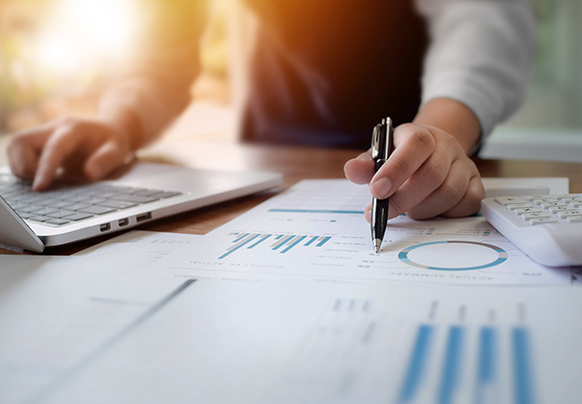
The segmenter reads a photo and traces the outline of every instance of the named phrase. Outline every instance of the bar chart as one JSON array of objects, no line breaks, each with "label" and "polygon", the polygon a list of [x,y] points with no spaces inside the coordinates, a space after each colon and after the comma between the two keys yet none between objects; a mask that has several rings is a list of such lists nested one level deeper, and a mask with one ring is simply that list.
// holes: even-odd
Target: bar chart
[{"label": "bar chart", "polygon": [[245,233],[233,232],[228,235],[233,238],[232,245],[217,259],[223,259],[236,252],[244,249],[249,250],[257,248],[267,248],[274,252],[284,254],[297,247],[312,247],[316,248],[323,247],[326,243],[332,239],[332,236],[322,235],[291,234],[269,233]]},{"label": "bar chart", "polygon": [[[465,384],[469,383],[474,386],[473,401],[478,404],[497,403],[508,400],[501,400],[500,371],[501,334],[505,332],[509,345],[505,350],[511,352],[510,359],[511,369],[507,372],[511,377],[513,398],[510,402],[525,404],[535,403],[530,341],[530,333],[527,327],[517,326],[506,328],[490,326],[481,326],[476,329],[458,325],[452,325],[447,328],[444,346],[436,343],[437,326],[428,324],[420,324],[418,328],[411,350],[405,374],[397,401],[398,404],[416,403],[426,385],[430,366],[436,367],[437,372],[435,398],[433,402],[440,404],[447,404],[457,402],[456,396],[461,386],[461,374],[474,373],[474,381],[464,380]],[[477,351],[472,353],[467,350],[470,334],[477,338]],[[469,355],[476,356],[476,369],[466,369]],[[442,358],[439,364],[436,358]]]}]

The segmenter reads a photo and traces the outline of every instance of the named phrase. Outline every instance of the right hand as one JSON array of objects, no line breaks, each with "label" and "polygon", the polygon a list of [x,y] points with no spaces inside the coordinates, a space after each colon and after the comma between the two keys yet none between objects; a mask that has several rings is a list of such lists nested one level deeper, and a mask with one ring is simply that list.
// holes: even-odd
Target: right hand
[{"label": "right hand", "polygon": [[100,180],[105,177],[115,169],[124,164],[131,155],[132,150],[129,138],[112,124],[102,121],[90,119],[66,118],[45,125],[18,133],[12,136],[7,148],[9,164],[14,175],[27,180],[33,180],[33,190],[38,191],[45,190],[52,182],[60,169],[72,174],[82,174],[92,181]]}]

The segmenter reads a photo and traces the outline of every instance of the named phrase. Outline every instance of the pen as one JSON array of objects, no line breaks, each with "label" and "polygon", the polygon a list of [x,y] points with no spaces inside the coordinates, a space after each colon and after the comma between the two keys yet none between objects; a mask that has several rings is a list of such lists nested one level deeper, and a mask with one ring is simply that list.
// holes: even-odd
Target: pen
[{"label": "pen", "polygon": [[[393,130],[391,118],[387,117],[379,124],[374,127],[372,138],[372,157],[376,163],[375,171],[377,172],[388,159],[392,153],[393,147]],[[389,205],[389,198],[379,199],[373,197],[372,201],[371,218],[371,227],[372,237],[375,253],[379,252],[385,233],[388,219]]]}]

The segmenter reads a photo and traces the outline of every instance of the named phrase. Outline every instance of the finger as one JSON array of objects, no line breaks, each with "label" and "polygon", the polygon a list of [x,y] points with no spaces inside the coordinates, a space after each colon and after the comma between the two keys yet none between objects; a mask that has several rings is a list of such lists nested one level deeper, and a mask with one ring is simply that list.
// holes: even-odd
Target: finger
[{"label": "finger", "polygon": [[65,126],[56,129],[52,135],[48,139],[43,149],[39,159],[38,165],[33,184],[33,190],[37,191],[41,191],[45,189],[50,185],[63,161],[77,149],[79,144],[83,141],[83,137],[78,135],[80,131],[70,126]]},{"label": "finger", "polygon": [[356,157],[346,162],[344,166],[344,172],[348,180],[357,184],[368,184],[374,175],[375,171],[375,164],[372,158],[370,149],[367,152],[363,153]]},{"label": "finger", "polygon": [[370,184],[370,188],[372,193],[376,198],[383,199],[389,196],[397,190],[425,161],[433,152],[435,147],[435,141],[433,136],[428,128],[415,125],[406,124],[400,126],[395,129],[394,134],[395,150],[387,161],[373,177]]},{"label": "finger", "polygon": [[364,210],[364,215],[365,219],[369,224],[371,221],[371,203],[367,205]]},{"label": "finger", "polygon": [[434,152],[421,166],[390,198],[390,218],[397,216],[412,209],[423,201],[443,184],[449,174],[454,157],[445,151],[443,152]]},{"label": "finger", "polygon": [[469,185],[465,194],[460,202],[452,208],[442,214],[445,217],[463,217],[475,214],[480,210],[481,205],[481,201],[485,196],[485,190],[482,182],[480,176],[476,176],[471,178]]},{"label": "finger", "polygon": [[28,179],[33,179],[37,169],[40,152],[46,140],[52,132],[52,127],[44,127],[20,132],[12,136],[7,147],[7,155],[9,164],[13,174],[21,178]]},{"label": "finger", "polygon": [[124,163],[125,157],[124,153],[120,149],[114,142],[108,142],[103,145],[94,153],[89,157],[84,167],[84,173],[92,181],[103,179],[115,169]]},{"label": "finger", "polygon": [[466,175],[470,168],[465,165],[462,160],[456,160],[451,166],[449,174],[443,183],[420,203],[407,211],[407,215],[413,219],[425,219],[434,217],[447,211],[458,204],[462,199],[468,188],[470,179],[473,175]]}]

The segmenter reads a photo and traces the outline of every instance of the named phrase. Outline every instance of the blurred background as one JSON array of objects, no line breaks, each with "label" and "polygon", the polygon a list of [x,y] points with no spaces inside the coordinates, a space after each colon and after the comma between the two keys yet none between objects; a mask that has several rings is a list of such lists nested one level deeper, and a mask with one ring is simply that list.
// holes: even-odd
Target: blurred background
[{"label": "blurred background", "polygon": [[[99,95],[112,74],[109,67],[122,62],[131,49],[140,14],[140,0],[0,0],[0,143],[8,134],[70,114],[91,116],[95,111]],[[493,158],[532,158],[573,161],[582,161],[582,0],[533,0],[539,22],[539,47],[527,101],[516,116],[496,131],[482,150],[483,156]],[[254,22],[251,15],[235,0],[208,0],[210,4],[210,20],[202,45],[203,73],[192,88],[194,103],[170,130],[202,139],[235,139],[237,112],[245,93],[245,62],[251,52]]]}]

